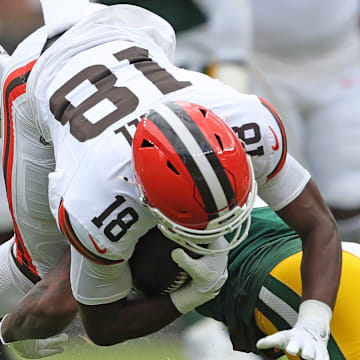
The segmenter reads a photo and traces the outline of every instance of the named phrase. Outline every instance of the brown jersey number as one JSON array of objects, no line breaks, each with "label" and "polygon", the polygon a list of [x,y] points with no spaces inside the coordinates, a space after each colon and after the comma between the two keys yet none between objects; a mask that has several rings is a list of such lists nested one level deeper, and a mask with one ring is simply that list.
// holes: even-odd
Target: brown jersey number
[{"label": "brown jersey number", "polygon": [[[70,123],[70,132],[78,141],[83,142],[96,137],[111,125],[136,110],[139,103],[139,98],[130,90],[126,87],[115,86],[117,78],[106,66],[100,65],[93,65],[84,69],[68,81],[53,94],[50,100],[50,109],[56,120],[63,125]],[[150,58],[148,50],[134,46],[112,55],[119,61],[127,60],[139,71],[144,75],[144,77],[154,85],[165,95],[171,92],[182,89],[191,85],[191,83],[186,81],[179,81]],[[75,107],[71,103],[66,97],[86,80],[96,87],[96,91],[85,100]],[[109,101],[115,106],[115,110],[95,123],[91,122],[83,115],[89,110],[105,99]]]}]

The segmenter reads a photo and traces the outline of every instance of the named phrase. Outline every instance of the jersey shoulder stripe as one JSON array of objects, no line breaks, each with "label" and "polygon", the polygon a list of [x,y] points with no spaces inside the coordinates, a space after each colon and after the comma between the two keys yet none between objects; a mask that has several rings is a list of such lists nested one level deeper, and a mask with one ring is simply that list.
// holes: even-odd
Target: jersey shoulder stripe
[{"label": "jersey shoulder stripe", "polygon": [[[285,129],[279,115],[275,109],[266,101],[263,99],[259,97],[259,99],[262,105],[269,111],[276,121],[279,127],[281,135],[282,147],[282,153],[279,160],[277,164],[271,173],[267,176],[267,180],[271,180],[274,176],[280,172],[284,164],[286,159],[287,149],[287,141],[286,136]],[[270,128],[272,132],[274,131]]]},{"label": "jersey shoulder stripe", "polygon": [[[93,253],[86,247],[82,243],[76,234],[71,224],[70,217],[64,206],[62,198],[59,208],[58,215],[59,222],[59,226],[65,238],[69,241],[71,245],[75,247],[80,254],[87,258],[91,261],[97,264],[104,265],[111,265],[125,262],[122,260],[112,260],[106,259],[97,255]],[[89,233],[90,239],[92,239],[90,235]]]}]

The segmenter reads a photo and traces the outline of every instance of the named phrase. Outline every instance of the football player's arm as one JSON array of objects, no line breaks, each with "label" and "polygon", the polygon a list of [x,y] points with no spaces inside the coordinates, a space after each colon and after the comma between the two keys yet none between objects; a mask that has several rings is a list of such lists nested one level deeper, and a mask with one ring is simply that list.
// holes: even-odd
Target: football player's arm
[{"label": "football player's arm", "polygon": [[63,331],[76,316],[79,304],[80,313],[89,336],[94,342],[100,345],[110,345],[153,332],[163,327],[181,315],[175,307],[169,296],[165,295],[154,298],[149,298],[133,294],[124,299],[109,304],[97,305],[84,305],[76,302],[72,294],[70,283],[70,252],[68,252],[54,269],[45,276],[4,319],[1,325],[1,329],[3,341],[7,343],[15,342],[20,340],[48,338]]},{"label": "football player's arm", "polygon": [[77,302],[80,316],[88,336],[97,345],[106,346],[116,344],[126,340],[143,336],[155,331],[163,327],[180,316],[168,296],[160,296],[149,298],[131,293],[132,279],[129,263],[125,261],[109,265],[101,264],[100,260],[96,263],[85,257],[72,247],[70,280],[73,295]]},{"label": "football player's arm", "polygon": [[272,152],[268,144],[264,143],[264,147],[271,165],[266,180],[259,188],[259,194],[279,215],[284,221],[298,233],[302,241],[303,254],[301,267],[302,287],[302,301],[300,305],[297,320],[292,329],[279,332],[259,340],[256,346],[261,349],[274,348],[280,348],[295,356],[300,355],[308,360],[323,359],[329,359],[327,344],[330,333],[330,323],[340,281],[342,256],[340,239],[337,230],[335,220],[320,194],[315,183],[311,180],[310,175],[292,156],[286,153],[286,140],[279,116],[271,106],[262,100],[264,106],[276,121],[268,126],[273,134],[268,133],[268,139],[273,139]]},{"label": "football player's arm", "polygon": [[293,201],[277,212],[281,218],[300,235],[302,242],[303,254],[301,266],[302,288],[302,301],[299,307],[298,315],[295,325],[289,330],[279,332],[259,340],[257,344],[258,349],[279,348],[294,356],[299,355],[310,360],[329,359],[327,348],[330,332],[330,324],[340,279],[342,258],[341,245],[334,218],[322,199],[314,182],[310,180],[300,194]]},{"label": "football player's arm", "polygon": [[324,202],[314,182],[310,180],[305,187],[299,196],[289,204],[277,212],[282,219],[299,234],[302,240],[303,254],[301,269],[303,288],[302,300],[315,299],[324,302],[332,308],[334,307],[340,279],[342,256],[340,239],[338,234],[335,220],[326,204]]},{"label": "football player's arm", "polygon": [[274,108],[264,100],[260,99],[264,111],[263,115],[268,124],[262,128],[264,141],[263,145],[265,155],[268,160],[267,174],[259,188],[259,194],[280,217],[292,228],[298,233],[302,241],[303,255],[301,272],[302,272],[303,291],[302,300],[315,299],[323,302],[332,308],[335,302],[340,279],[342,254],[341,249],[341,242],[338,234],[335,220],[321,196],[317,187],[310,175],[287,151],[285,131],[279,116]]},{"label": "football player's arm", "polygon": [[168,295],[164,295],[153,297],[147,297],[133,293],[123,299],[108,304],[94,305],[85,305],[78,302],[79,312],[87,333],[91,340],[98,345],[105,346],[113,345],[127,340],[144,336],[161,329],[182,315],[176,309]]},{"label": "football player's arm", "polygon": [[72,294],[69,280],[70,266],[70,249],[52,270],[39,282],[32,288],[29,292],[4,319],[1,325],[1,329],[3,340],[8,343],[25,339],[38,339],[51,337],[63,331],[71,322],[77,313],[77,306]]},{"label": "football player's arm", "polygon": [[[227,256],[226,252],[213,256],[205,256],[195,259],[189,256],[182,249],[175,249],[172,253],[173,260],[190,275],[191,281],[169,295],[161,295],[150,297],[131,293],[119,300],[98,304],[92,303],[91,293],[86,290],[87,285],[78,287],[75,283],[79,278],[88,279],[86,272],[90,275],[96,273],[100,284],[107,285],[108,289],[114,287],[108,293],[121,294],[120,282],[126,283],[127,264],[118,264],[119,268],[123,267],[122,274],[118,273],[112,278],[105,275],[102,279],[101,270],[101,265],[93,264],[82,258],[81,263],[86,266],[78,267],[79,254],[74,253],[73,260],[76,270],[73,277],[73,263],[72,267],[72,285],[75,296],[79,300],[78,305],[80,315],[87,333],[91,340],[98,345],[106,346],[111,345],[150,334],[164,327],[179,317],[216,296],[227,278]],[[222,248],[227,242],[222,238],[213,243],[214,248]],[[89,285],[88,289],[93,291],[93,287]],[[126,284],[122,288],[126,290]],[[80,280],[79,284],[85,282]]]}]

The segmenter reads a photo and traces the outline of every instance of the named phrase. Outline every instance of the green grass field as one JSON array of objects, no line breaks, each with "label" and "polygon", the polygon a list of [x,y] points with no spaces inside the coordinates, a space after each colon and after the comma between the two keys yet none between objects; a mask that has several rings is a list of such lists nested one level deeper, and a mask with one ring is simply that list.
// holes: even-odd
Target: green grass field
[{"label": "green grass field", "polygon": [[[63,354],[55,355],[49,358],[53,360],[112,360],[110,359],[122,360],[185,360],[181,346],[174,341],[150,341],[146,339],[139,339],[141,340],[131,341],[119,345],[108,347],[101,347],[91,344],[82,344],[80,345],[74,344],[67,346]],[[12,358],[19,360],[24,358],[16,355],[12,351]]]}]

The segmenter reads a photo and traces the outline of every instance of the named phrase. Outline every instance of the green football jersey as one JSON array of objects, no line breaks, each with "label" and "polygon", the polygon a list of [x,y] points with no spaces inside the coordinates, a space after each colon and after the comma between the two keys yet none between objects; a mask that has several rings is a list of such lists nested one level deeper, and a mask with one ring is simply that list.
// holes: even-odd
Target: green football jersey
[{"label": "green football jersey", "polygon": [[197,308],[198,312],[205,316],[211,317],[224,323],[229,329],[231,339],[235,349],[241,351],[256,351],[255,343],[263,335],[255,323],[254,312],[259,292],[266,277],[276,265],[289,256],[301,251],[301,241],[297,233],[287,226],[277,214],[268,207],[253,209],[251,217],[251,225],[248,237],[237,247],[230,252],[228,267],[229,276],[219,295],[211,301]]}]

